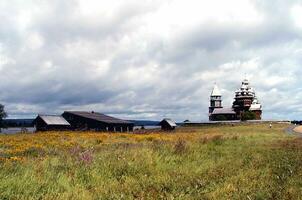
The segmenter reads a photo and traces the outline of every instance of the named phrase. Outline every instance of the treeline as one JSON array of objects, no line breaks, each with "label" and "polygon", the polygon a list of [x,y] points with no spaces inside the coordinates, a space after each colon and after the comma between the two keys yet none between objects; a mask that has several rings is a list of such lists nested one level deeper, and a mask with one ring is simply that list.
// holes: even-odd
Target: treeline
[{"label": "treeline", "polygon": [[35,119],[4,119],[3,122],[3,127],[32,127],[33,125],[33,120]]}]

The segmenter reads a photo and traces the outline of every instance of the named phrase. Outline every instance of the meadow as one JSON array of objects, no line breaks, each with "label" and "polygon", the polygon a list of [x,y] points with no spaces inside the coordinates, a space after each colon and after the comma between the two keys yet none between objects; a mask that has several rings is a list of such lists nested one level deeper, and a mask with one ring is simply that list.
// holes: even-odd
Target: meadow
[{"label": "meadow", "polygon": [[296,136],[285,134],[284,129],[290,125],[282,124],[276,124],[270,129],[268,124],[254,124],[250,125],[189,127],[178,128],[177,131],[168,133],[156,131],[145,134],[100,133],[88,132],[51,132],[32,134],[0,135],[0,199],[302,199],[302,139]]}]

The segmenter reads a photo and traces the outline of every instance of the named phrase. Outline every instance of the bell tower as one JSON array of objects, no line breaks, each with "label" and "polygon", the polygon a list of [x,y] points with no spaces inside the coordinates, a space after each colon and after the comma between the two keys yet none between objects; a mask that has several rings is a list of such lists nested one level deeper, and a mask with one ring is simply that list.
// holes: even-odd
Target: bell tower
[{"label": "bell tower", "polygon": [[211,93],[210,98],[209,114],[210,116],[212,112],[213,112],[215,108],[222,108],[222,96],[220,91],[216,83],[215,82],[214,87]]}]

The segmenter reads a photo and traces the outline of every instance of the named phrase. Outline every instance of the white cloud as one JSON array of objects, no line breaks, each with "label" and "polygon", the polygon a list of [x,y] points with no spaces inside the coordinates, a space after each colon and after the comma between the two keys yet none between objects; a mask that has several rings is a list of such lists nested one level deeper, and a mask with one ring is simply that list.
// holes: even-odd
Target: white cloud
[{"label": "white cloud", "polygon": [[25,46],[24,48],[32,50],[37,50],[41,48],[44,44],[44,40],[42,36],[38,33],[36,32],[32,32],[34,33],[29,33],[26,37],[25,42]]},{"label": "white cloud", "polygon": [[246,0],[238,0],[224,1],[214,0],[210,1],[204,0],[197,1],[191,0],[186,1],[180,0],[173,1],[167,1],[155,12],[149,15],[146,19],[146,25],[149,31],[156,34],[160,33],[168,37],[172,37],[180,30],[184,31],[185,30],[194,28],[196,26],[201,26],[202,24],[210,22],[224,24],[222,23],[232,24],[241,23],[245,25],[257,24],[262,22],[262,18],[261,13],[258,12],[250,1]]},{"label": "white cloud", "polygon": [[302,28],[302,20],[301,22],[302,16],[302,5],[300,4],[296,4],[298,5],[294,5],[291,10],[291,14],[294,22],[295,24],[298,28]]}]

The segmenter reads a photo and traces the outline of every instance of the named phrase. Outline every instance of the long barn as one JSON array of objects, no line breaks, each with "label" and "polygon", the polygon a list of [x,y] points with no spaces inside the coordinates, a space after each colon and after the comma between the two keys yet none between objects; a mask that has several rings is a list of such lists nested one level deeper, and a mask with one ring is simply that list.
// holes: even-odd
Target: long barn
[{"label": "long barn", "polygon": [[110,116],[95,112],[75,111],[66,111],[61,115],[71,124],[71,128],[74,130],[91,130],[100,131],[121,132],[126,132],[133,131],[134,123],[124,120],[116,118]]}]

